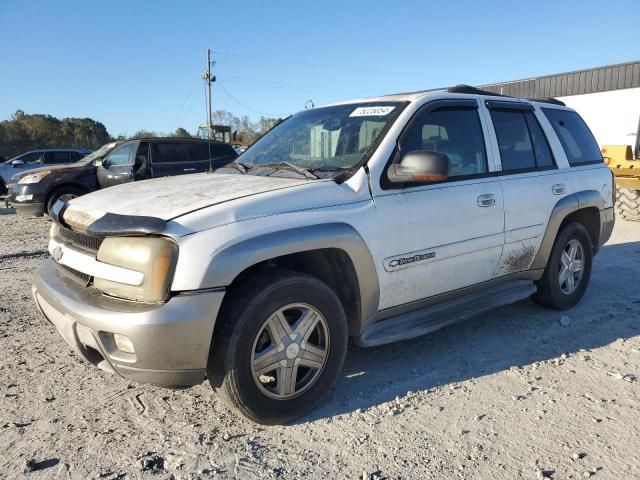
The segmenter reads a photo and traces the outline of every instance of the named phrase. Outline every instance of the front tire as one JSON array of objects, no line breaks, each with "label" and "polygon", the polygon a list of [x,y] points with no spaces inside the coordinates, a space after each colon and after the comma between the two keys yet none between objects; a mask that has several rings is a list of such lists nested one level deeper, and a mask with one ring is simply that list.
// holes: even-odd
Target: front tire
[{"label": "front tire", "polygon": [[616,200],[615,209],[618,216],[626,220],[635,221],[640,221],[640,190],[635,190],[623,188],[616,188]]},{"label": "front tire", "polygon": [[224,306],[221,315],[222,325],[217,326],[208,367],[208,376],[213,388],[218,390],[224,400],[251,420],[263,424],[281,424],[298,417],[312,410],[332,389],[342,368],[347,348],[348,335],[346,315],[337,295],[323,282],[312,276],[288,271],[276,270],[263,273],[237,286]]},{"label": "front tire", "polygon": [[50,212],[57,200],[62,199],[66,201],[82,195],[86,192],[76,187],[63,187],[50,194],[49,198],[47,199],[46,206],[46,211],[47,215]]},{"label": "front tire", "polygon": [[570,223],[558,234],[544,273],[541,279],[537,282],[538,292],[531,297],[535,302],[544,306],[560,310],[568,309],[576,305],[584,294],[588,285],[592,268],[593,248],[591,238],[585,227],[579,223]]}]

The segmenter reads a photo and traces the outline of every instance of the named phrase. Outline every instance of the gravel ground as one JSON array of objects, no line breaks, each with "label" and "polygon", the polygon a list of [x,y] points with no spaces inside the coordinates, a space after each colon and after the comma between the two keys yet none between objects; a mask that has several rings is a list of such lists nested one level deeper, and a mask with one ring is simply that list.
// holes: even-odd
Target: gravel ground
[{"label": "gravel ground", "polygon": [[618,221],[613,237],[595,261],[591,286],[579,306],[567,312],[548,311],[525,301],[419,339],[371,349],[351,348],[342,377],[330,397],[314,413],[289,426],[261,428],[238,418],[216,398],[207,383],[181,392],[132,383],[79,362],[57,333],[37,312],[30,295],[31,281],[39,264],[47,257],[46,240],[49,224],[45,219],[21,219],[0,208],[0,478],[128,478],[240,478],[333,478],[368,479],[399,478],[566,479],[571,478],[624,479],[640,478],[640,224]]}]

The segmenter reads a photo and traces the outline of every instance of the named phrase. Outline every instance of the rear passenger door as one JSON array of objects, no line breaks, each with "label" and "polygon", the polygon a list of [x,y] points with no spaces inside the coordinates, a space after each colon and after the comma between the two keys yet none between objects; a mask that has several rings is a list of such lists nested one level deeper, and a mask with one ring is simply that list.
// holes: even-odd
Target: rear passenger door
[{"label": "rear passenger door", "polygon": [[558,169],[549,144],[532,105],[527,103],[489,100],[485,103],[495,134],[493,150],[499,152],[501,171],[499,176],[504,198],[505,222],[505,244],[496,274],[500,276],[529,269],[542,240],[551,212],[558,201],[568,193],[564,172]]},{"label": "rear passenger door", "polygon": [[188,164],[189,157],[185,143],[179,142],[160,142],[151,142],[151,156],[152,174],[153,178],[179,175],[189,173],[194,173],[196,170]]}]

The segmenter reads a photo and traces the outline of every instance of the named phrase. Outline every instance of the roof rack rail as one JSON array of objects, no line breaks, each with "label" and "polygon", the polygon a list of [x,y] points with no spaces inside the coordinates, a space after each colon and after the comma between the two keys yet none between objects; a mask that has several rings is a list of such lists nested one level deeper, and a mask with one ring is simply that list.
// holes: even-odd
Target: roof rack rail
[{"label": "roof rack rail", "polygon": [[459,93],[468,94],[483,95],[514,98],[506,95],[496,93],[484,90],[479,89],[469,85],[461,84],[453,87],[448,88],[447,91],[449,93]]},{"label": "roof rack rail", "polygon": [[567,105],[563,102],[555,98],[551,97],[543,97],[541,98],[527,98],[527,100],[538,102],[554,104],[563,106]]}]

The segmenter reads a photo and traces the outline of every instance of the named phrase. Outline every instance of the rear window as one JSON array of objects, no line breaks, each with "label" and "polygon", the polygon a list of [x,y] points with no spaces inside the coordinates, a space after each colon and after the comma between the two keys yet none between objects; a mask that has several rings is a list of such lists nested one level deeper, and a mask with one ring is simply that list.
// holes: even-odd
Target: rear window
[{"label": "rear window", "polygon": [[587,164],[603,162],[601,152],[593,135],[581,117],[575,112],[565,110],[546,108],[542,108],[543,112],[551,124],[561,143],[571,166],[577,166]]}]

